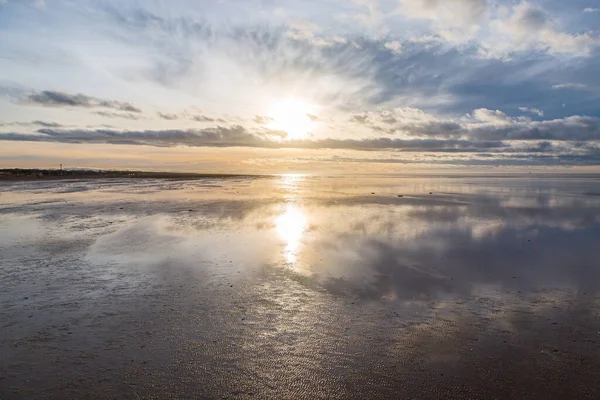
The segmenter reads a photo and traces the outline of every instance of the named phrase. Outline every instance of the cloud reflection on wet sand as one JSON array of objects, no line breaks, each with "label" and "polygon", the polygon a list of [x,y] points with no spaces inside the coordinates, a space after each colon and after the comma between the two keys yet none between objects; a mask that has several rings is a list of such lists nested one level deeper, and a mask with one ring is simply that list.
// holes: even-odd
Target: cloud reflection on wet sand
[{"label": "cloud reflection on wet sand", "polygon": [[[600,181],[594,178],[419,178],[375,177],[351,179],[287,176],[254,180],[165,181],[46,183],[43,190],[30,183],[7,185],[0,200],[1,277],[7,288],[0,297],[3,326],[1,376],[9,376],[0,387],[2,395],[36,397],[85,396],[92,387],[110,397],[161,394],[247,397],[250,393],[264,398],[365,397],[502,397],[506,392],[550,399],[558,394],[590,399],[598,395],[600,308],[600,266],[596,249],[600,236],[600,198],[585,194],[598,192]],[[533,365],[553,380],[543,381],[528,373]],[[75,380],[73,365],[78,365],[79,382]],[[65,185],[77,185],[78,190],[65,190]],[[92,381],[99,373],[106,381]],[[33,380],[30,368],[40,371]]]}]

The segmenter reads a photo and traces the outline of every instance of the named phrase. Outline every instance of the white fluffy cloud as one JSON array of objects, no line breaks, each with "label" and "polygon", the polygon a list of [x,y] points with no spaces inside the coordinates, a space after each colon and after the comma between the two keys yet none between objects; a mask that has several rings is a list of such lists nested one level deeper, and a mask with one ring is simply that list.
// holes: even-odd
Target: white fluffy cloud
[{"label": "white fluffy cloud", "polygon": [[398,41],[391,41],[385,43],[384,46],[387,49],[392,53],[395,54],[401,54],[402,52],[402,44]]},{"label": "white fluffy cloud", "polygon": [[518,107],[520,111],[529,113],[537,115],[540,117],[543,117],[544,115],[544,111],[537,108],[522,107]]},{"label": "white fluffy cloud", "polygon": [[593,48],[600,45],[600,40],[597,34],[591,32],[569,33],[563,31],[559,23],[541,7],[527,1],[523,1],[515,6],[510,10],[507,18],[498,18],[492,21],[491,25],[494,36],[483,43],[490,54],[501,55],[519,51],[528,51],[532,50],[543,51],[553,54],[568,54],[576,56],[589,56]]},{"label": "white fluffy cloud", "polygon": [[588,32],[573,34],[561,31],[559,24],[552,19],[550,15],[541,8],[529,2],[521,2],[512,9],[508,18],[494,20],[491,25],[496,36],[483,43],[491,53],[495,52],[502,54],[518,51],[535,50],[546,51],[551,54],[564,53],[580,56],[589,56],[592,48],[600,44],[598,37]]},{"label": "white fluffy cloud", "polygon": [[492,110],[481,108],[473,111],[472,115],[476,120],[484,123],[495,124],[508,124],[512,122],[511,118],[503,112],[499,110]]},{"label": "white fluffy cloud", "polygon": [[[429,21],[434,34],[442,41],[455,44],[474,42],[480,46],[480,55],[485,57],[507,59],[515,52],[532,51],[543,51],[552,54],[569,54],[575,56],[589,56],[593,48],[600,46],[600,39],[596,33],[586,31],[573,33],[565,31],[552,15],[537,4],[525,0],[511,6],[484,0],[401,0],[398,12],[405,18]],[[585,12],[595,12],[596,9],[587,8]]]},{"label": "white fluffy cloud", "polygon": [[413,18],[418,18],[431,20],[441,24],[442,26],[453,27],[477,23],[482,20],[488,10],[488,5],[486,0],[403,0],[400,5],[400,12]]}]

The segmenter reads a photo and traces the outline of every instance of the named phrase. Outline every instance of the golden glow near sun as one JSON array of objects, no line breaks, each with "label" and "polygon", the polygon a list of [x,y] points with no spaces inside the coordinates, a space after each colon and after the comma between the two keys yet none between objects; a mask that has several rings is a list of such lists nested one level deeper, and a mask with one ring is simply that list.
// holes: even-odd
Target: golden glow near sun
[{"label": "golden glow near sun", "polygon": [[272,121],[268,125],[268,129],[283,131],[287,133],[287,139],[292,140],[305,138],[315,127],[315,123],[311,117],[312,108],[307,104],[296,99],[290,98],[278,102],[272,105],[268,114]]}]

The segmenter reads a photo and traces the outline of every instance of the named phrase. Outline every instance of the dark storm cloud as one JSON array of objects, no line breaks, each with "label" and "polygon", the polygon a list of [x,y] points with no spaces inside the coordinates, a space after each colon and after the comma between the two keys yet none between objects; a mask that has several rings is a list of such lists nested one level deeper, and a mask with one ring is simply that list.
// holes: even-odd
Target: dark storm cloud
[{"label": "dark storm cloud", "polygon": [[28,104],[45,106],[50,107],[70,107],[93,108],[108,108],[128,112],[141,113],[141,110],[130,103],[111,100],[105,100],[82,94],[71,94],[63,92],[46,90],[29,94],[22,99],[23,103]]}]

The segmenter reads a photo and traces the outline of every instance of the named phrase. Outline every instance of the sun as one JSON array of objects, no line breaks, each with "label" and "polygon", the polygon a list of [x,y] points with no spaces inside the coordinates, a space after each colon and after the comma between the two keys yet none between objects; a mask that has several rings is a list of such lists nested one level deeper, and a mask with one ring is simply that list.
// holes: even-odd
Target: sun
[{"label": "sun", "polygon": [[268,129],[283,131],[287,133],[287,139],[292,140],[306,138],[309,133],[315,128],[315,124],[314,117],[311,115],[312,107],[305,103],[296,99],[290,98],[274,103],[270,108],[268,114],[271,121],[268,125]]}]

